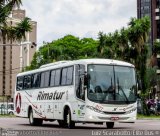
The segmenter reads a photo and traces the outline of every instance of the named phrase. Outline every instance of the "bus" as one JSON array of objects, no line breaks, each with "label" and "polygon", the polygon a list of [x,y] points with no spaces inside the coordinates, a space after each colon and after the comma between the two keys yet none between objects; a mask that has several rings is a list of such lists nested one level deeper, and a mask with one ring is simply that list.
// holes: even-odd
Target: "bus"
[{"label": "bus", "polygon": [[76,123],[88,123],[103,124],[105,123],[107,128],[113,128],[115,123],[115,122],[130,123],[134,123],[136,119],[137,109],[137,103],[136,99],[137,91],[137,84],[136,79],[135,68],[132,64],[125,62],[116,60],[108,59],[81,59],[83,60],[65,61],[61,61],[49,64],[44,65],[39,68],[35,70],[20,73],[17,76],[16,86],[14,99],[15,111],[16,116],[29,118],[30,125],[42,125],[43,121],[57,121],[61,127],[74,128]]}]

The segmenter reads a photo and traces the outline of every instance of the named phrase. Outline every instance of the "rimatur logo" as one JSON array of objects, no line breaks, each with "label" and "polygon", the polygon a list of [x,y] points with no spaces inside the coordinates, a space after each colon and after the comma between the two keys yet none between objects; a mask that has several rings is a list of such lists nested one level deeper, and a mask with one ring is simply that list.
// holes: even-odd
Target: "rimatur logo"
[{"label": "rimatur logo", "polygon": [[19,92],[16,97],[16,103],[15,108],[16,106],[16,112],[19,114],[21,110],[21,96]]}]

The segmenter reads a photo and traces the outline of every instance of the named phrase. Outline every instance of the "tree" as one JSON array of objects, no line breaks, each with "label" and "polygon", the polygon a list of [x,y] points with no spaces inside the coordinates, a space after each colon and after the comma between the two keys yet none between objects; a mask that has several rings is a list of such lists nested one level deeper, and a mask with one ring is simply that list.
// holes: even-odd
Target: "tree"
[{"label": "tree", "polygon": [[95,39],[89,38],[84,38],[80,40],[79,56],[78,58],[86,58],[97,57],[97,41],[93,40]]},{"label": "tree", "polygon": [[70,60],[86,58],[90,58],[97,57],[97,41],[91,38],[83,38],[81,39],[72,35],[67,35],[57,40],[53,41],[50,43],[45,43],[45,45],[39,48],[39,49],[35,54],[31,63],[31,65],[26,69],[28,70],[37,68],[44,64],[50,63],[55,61],[66,60]]},{"label": "tree", "polygon": [[144,108],[144,114],[149,114],[147,108],[145,104],[145,100],[147,92],[147,86],[146,73],[146,69],[147,53],[148,53],[147,49],[147,45],[148,37],[150,29],[150,22],[149,17],[145,17],[141,19],[138,19],[132,18],[130,22],[129,23],[129,32],[128,34],[129,40],[133,48],[138,52],[135,53],[137,53],[135,58],[134,63],[136,67],[139,72],[139,78],[141,79],[142,83],[142,96]]},{"label": "tree", "polygon": [[22,3],[22,1],[20,0],[0,0],[0,12],[1,10],[0,15],[0,27],[4,25],[5,23],[6,25],[6,20],[8,16],[9,16],[11,12],[14,7],[19,7]]},{"label": "tree", "polygon": [[102,33],[104,32],[99,32],[98,35],[99,44],[98,45],[97,50],[102,56],[104,49],[104,48],[106,44],[106,34]]}]

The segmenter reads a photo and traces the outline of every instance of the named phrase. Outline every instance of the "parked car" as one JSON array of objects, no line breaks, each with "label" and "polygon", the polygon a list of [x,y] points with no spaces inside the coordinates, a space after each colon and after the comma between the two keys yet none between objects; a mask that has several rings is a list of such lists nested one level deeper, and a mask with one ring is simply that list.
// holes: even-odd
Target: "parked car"
[{"label": "parked car", "polygon": [[14,115],[14,107],[13,103],[0,103],[0,114],[7,114]]}]

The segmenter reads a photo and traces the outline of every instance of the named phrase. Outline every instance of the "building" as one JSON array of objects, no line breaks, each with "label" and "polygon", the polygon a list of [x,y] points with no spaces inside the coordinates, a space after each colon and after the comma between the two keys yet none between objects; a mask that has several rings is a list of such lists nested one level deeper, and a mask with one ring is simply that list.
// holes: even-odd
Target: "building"
[{"label": "building", "polygon": [[[32,31],[27,33],[26,34],[26,41],[16,42],[12,43],[6,43],[6,45],[3,45],[2,42],[2,37],[0,37],[0,96],[7,96],[12,99],[15,87],[16,76],[20,71],[31,63],[33,56],[36,50],[36,47],[32,44],[37,42],[37,24],[35,21],[31,21],[32,27]],[[15,25],[23,19],[24,19],[25,15],[25,10],[17,9],[18,10],[13,10],[11,17],[9,17],[7,21],[9,25]]]},{"label": "building", "polygon": [[150,19],[151,23],[151,29],[149,41],[150,41],[151,48],[153,51],[153,47],[152,49],[154,41],[160,41],[160,0],[137,0],[137,17],[140,18],[144,17],[145,16],[149,16],[151,20]]}]

